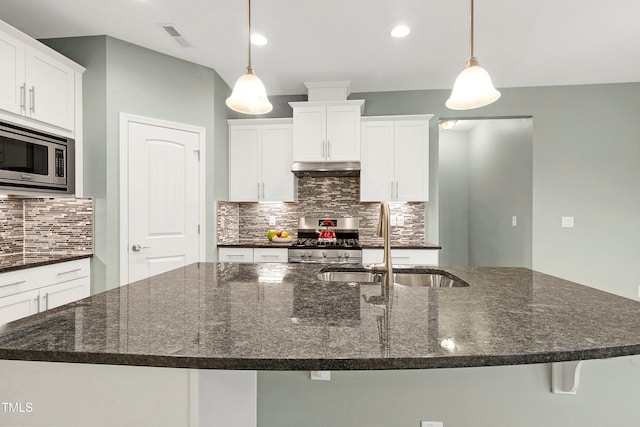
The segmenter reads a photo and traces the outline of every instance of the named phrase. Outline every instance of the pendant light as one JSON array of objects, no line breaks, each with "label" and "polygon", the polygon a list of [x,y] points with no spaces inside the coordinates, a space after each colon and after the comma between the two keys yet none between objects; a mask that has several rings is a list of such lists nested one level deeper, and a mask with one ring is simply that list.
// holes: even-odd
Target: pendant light
[{"label": "pendant light", "polygon": [[485,106],[494,102],[500,98],[500,92],[496,90],[487,71],[478,64],[478,60],[474,55],[474,0],[470,0],[470,57],[466,64],[465,68],[458,76],[456,80],[450,97],[446,102],[446,107],[456,110],[465,110],[477,108]]},{"label": "pendant light", "polygon": [[265,88],[262,82],[254,72],[252,65],[251,26],[251,0],[248,0],[248,19],[249,25],[248,48],[248,64],[246,73],[237,80],[234,86],[231,96],[226,99],[226,105],[233,110],[241,113],[255,115],[269,113],[273,108],[272,104],[268,100]]}]

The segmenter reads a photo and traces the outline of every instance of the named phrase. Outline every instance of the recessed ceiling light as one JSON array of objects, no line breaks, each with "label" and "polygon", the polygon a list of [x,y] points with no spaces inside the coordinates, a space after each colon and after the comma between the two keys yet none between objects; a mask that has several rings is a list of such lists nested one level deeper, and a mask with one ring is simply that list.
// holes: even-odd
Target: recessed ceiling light
[{"label": "recessed ceiling light", "polygon": [[261,45],[265,45],[269,42],[268,41],[266,37],[260,34],[253,34],[251,37],[251,43],[254,45],[263,46]]},{"label": "recessed ceiling light", "polygon": [[399,25],[392,29],[390,33],[392,37],[399,38],[406,37],[410,32],[411,31],[409,27],[403,25]]}]

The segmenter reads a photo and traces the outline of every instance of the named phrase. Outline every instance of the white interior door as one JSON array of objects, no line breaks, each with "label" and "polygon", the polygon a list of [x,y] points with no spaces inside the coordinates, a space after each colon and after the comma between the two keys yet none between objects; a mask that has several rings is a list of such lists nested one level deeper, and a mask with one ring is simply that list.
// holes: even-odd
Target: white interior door
[{"label": "white interior door", "polygon": [[128,165],[128,283],[199,261],[199,236],[200,155],[201,133],[169,126],[135,122],[130,121],[127,128]]}]

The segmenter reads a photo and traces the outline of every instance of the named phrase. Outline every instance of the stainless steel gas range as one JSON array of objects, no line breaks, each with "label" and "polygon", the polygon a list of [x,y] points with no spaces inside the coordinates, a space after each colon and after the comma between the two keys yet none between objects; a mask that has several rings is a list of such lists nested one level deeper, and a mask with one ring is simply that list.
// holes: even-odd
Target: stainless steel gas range
[{"label": "stainless steel gas range", "polygon": [[352,217],[341,218],[329,217],[301,217],[298,221],[298,238],[288,250],[288,262],[320,263],[337,263],[360,264],[362,260],[362,252],[358,240],[359,234],[359,219]]}]

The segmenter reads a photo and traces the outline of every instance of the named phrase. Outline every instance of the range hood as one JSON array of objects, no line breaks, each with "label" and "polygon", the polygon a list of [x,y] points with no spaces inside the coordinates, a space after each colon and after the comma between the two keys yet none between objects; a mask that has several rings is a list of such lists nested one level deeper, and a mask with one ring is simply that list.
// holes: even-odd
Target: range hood
[{"label": "range hood", "polygon": [[360,176],[360,162],[354,161],[352,162],[294,162],[292,166],[292,171],[295,176],[300,177],[339,177]]}]

